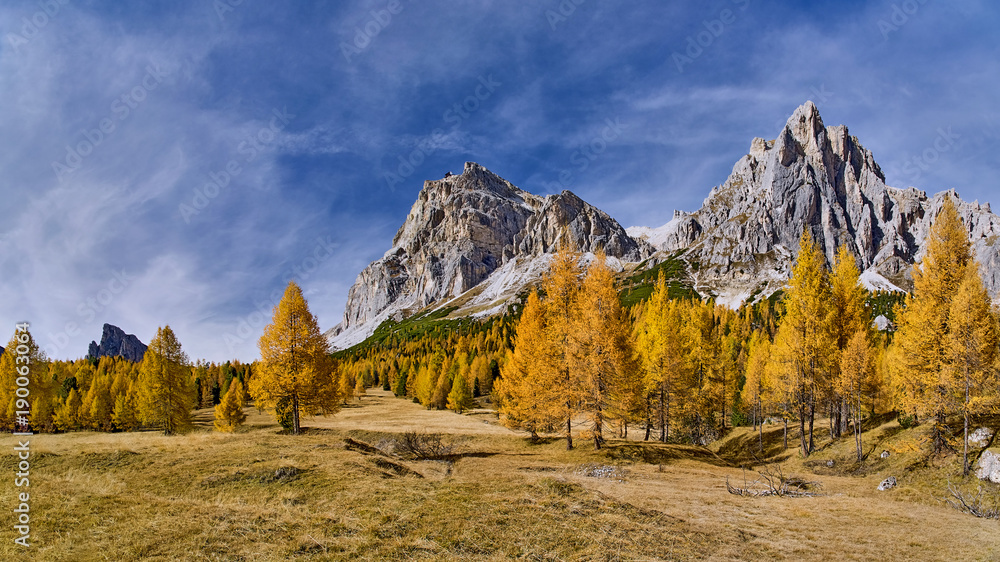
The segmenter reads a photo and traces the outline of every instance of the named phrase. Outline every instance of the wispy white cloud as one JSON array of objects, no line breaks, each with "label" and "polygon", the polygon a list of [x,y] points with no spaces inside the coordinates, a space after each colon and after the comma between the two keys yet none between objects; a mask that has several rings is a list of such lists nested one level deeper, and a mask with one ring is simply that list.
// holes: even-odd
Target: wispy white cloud
[{"label": "wispy white cloud", "polygon": [[[7,38],[40,8],[30,0],[0,6],[0,199],[0,288],[0,321],[33,320],[58,357],[80,357],[106,320],[146,339],[168,321],[193,357],[254,359],[259,324],[234,348],[221,339],[316,256],[317,239],[330,240],[330,254],[299,278],[324,329],[339,322],[347,290],[360,270],[387,249],[424,179],[436,179],[473,158],[530,191],[546,192],[566,169],[572,170],[571,189],[627,224],[662,224],[678,209],[696,209],[712,186],[722,182],[754,136],[774,137],[793,109],[808,98],[816,101],[828,125],[846,123],[882,164],[890,183],[936,190],[955,186],[965,197],[986,201],[995,196],[989,178],[999,175],[1000,123],[993,94],[1000,86],[1000,60],[993,36],[1000,14],[989,2],[926,3],[886,37],[878,23],[891,14],[892,3],[811,4],[750,2],[581,4],[555,25],[547,13],[561,2],[408,2],[351,61],[341,50],[386,2],[278,4],[248,0],[220,20],[209,3],[180,1],[161,6],[107,2],[69,3],[28,41],[14,48]],[[723,11],[747,5],[682,73],[671,57]],[[491,75],[502,84],[456,127],[444,113],[476,92],[481,77]],[[573,156],[602,132],[606,119],[620,120],[625,130],[582,170]],[[401,183],[390,188],[382,176],[418,148],[429,152]],[[956,134],[955,150],[928,153],[942,129]],[[911,171],[924,154],[935,157],[915,176]],[[291,116],[275,131],[275,111]],[[103,119],[115,127],[97,138]],[[76,169],[59,175],[52,162]]]}]

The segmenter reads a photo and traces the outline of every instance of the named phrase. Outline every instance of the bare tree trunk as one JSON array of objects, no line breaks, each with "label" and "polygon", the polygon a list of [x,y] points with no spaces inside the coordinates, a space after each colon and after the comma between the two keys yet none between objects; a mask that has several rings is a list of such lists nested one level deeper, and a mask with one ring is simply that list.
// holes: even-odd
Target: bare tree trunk
[{"label": "bare tree trunk", "polygon": [[787,417],[783,417],[784,430],[783,433],[784,449],[787,450],[788,448],[788,421]]},{"label": "bare tree trunk", "polygon": [[815,392],[813,392],[810,397],[809,427],[809,454],[814,450],[814,432],[815,410]]},{"label": "bare tree trunk", "polygon": [[805,409],[805,404],[800,401],[799,410],[800,440],[800,443],[803,456],[806,457],[809,455],[810,449],[807,442],[807,437],[805,427],[806,414]]},{"label": "bare tree trunk", "polygon": [[863,461],[863,452],[861,436],[861,402],[860,393],[859,391],[857,401],[857,407],[854,416],[854,432],[856,440],[857,454],[858,462]]},{"label": "bare tree trunk", "polygon": [[968,446],[970,417],[969,412],[970,390],[968,367],[966,364],[965,373],[965,392],[964,415],[963,464],[963,476],[968,476],[969,471],[968,452]]},{"label": "bare tree trunk", "polygon": [[666,416],[667,418],[665,394],[661,384],[659,395],[659,408],[660,442],[666,443],[667,437]]},{"label": "bare tree trunk", "polygon": [[300,434],[300,429],[299,406],[297,393],[292,393],[293,421],[293,434],[297,435]]},{"label": "bare tree trunk", "polygon": [[[847,414],[848,412],[848,398],[842,398],[840,408],[841,413],[838,417],[841,423],[840,428],[838,432],[838,436],[842,435],[846,432],[847,428],[848,418]],[[859,417],[860,415],[860,407],[859,409]]]},{"label": "bare tree trunk", "polygon": [[[573,414],[571,413],[566,419],[566,450],[568,451],[573,448]],[[566,406],[568,407],[569,403],[567,402]]]},{"label": "bare tree trunk", "polygon": [[[763,441],[762,437],[763,429],[763,418],[758,425],[759,449],[762,454],[763,452]],[[759,399],[758,402],[755,413],[755,419],[758,415],[762,418],[762,411]]]},{"label": "bare tree trunk", "polygon": [[651,433],[652,420],[651,413],[650,402],[650,398],[648,394],[646,396],[646,425],[645,432],[644,441],[649,441]]},{"label": "bare tree trunk", "polygon": [[835,406],[834,401],[830,401],[828,410],[829,418],[829,433],[832,440],[836,439],[835,421]]}]

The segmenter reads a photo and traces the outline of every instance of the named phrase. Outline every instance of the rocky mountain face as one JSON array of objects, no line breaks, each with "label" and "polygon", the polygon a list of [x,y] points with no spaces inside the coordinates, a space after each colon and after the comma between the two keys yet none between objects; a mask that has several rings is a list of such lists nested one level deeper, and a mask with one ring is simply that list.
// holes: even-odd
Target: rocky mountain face
[{"label": "rocky mountain face", "polygon": [[693,212],[675,211],[673,220],[658,228],[636,227],[625,230],[613,219],[568,191],[543,198],[523,191],[476,163],[466,163],[463,174],[426,182],[386,255],[363,270],[350,290],[342,323],[326,333],[336,349],[362,342],[385,319],[399,320],[426,308],[455,307],[454,315],[486,315],[499,312],[527,285],[536,281],[547,269],[551,253],[562,246],[586,253],[603,249],[612,264],[620,269],[647,267],[670,257],[685,260],[691,281],[700,294],[714,296],[718,302],[735,307],[748,300],[765,297],[782,288],[789,278],[803,228],[808,228],[831,264],[839,246],[845,243],[858,259],[864,284],[873,289],[906,290],[912,286],[912,264],[920,260],[929,229],[947,197],[954,199],[969,231],[988,288],[995,299],[1000,295],[1000,221],[987,204],[963,202],[954,190],[930,196],[913,188],[901,189],[887,186],[882,172],[871,153],[843,126],[825,127],[814,103],[808,102],[796,109],[775,140],[756,138],[723,184],[712,189],[701,208]]},{"label": "rocky mountain face", "polygon": [[103,332],[100,345],[92,341],[89,346],[88,356],[94,358],[119,356],[134,362],[142,361],[147,348],[135,335],[127,334],[121,329],[115,326],[105,323],[103,327]]},{"label": "rocky mountain face", "polygon": [[[473,289],[506,265],[526,270],[535,270],[529,263],[564,246],[583,252],[604,251],[607,255],[628,262],[639,261],[652,254],[654,248],[630,237],[614,219],[568,191],[542,198],[522,190],[476,163],[467,162],[462,174],[426,182],[404,223],[393,239],[393,245],[382,258],[365,268],[349,291],[343,322],[327,334],[336,347],[348,345],[366,337],[385,319],[406,317],[430,305],[454,299]],[[489,302],[479,302],[481,306],[488,308]]]},{"label": "rocky mountain face", "polygon": [[753,139],[749,152],[736,163],[727,181],[711,191],[700,209],[692,213],[675,212],[674,219],[659,229],[629,229],[664,252],[684,251],[697,289],[704,294],[716,294],[720,301],[734,306],[754,294],[770,295],[787,280],[803,229],[808,227],[831,263],[839,246],[845,243],[858,258],[866,283],[879,288],[912,287],[912,264],[922,257],[923,242],[946,197],[952,197],[967,225],[991,293],[996,296],[1000,287],[1000,247],[996,244],[1000,220],[985,204],[963,202],[953,190],[930,197],[923,191],[886,187],[885,177],[874,158],[844,126],[825,127],[816,106],[809,101],[795,111],[775,140]]}]

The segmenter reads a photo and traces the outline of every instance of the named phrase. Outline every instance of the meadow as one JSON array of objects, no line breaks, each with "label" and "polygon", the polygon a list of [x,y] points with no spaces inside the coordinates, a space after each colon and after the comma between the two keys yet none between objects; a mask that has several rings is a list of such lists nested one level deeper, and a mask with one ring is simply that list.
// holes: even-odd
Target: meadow
[{"label": "meadow", "polygon": [[[493,412],[480,408],[465,414],[432,410],[382,391],[370,390],[366,396],[327,418],[306,418],[302,436],[286,435],[271,417],[248,407],[249,422],[234,435],[211,431],[211,410],[198,410],[194,431],[170,438],[154,432],[111,433],[77,432],[32,437],[30,550],[13,544],[13,513],[7,508],[0,559],[7,560],[481,560],[830,560],[988,560],[1000,558],[1000,522],[965,515],[944,503],[947,481],[975,489],[976,483],[962,479],[954,458],[929,459],[924,429],[902,430],[894,419],[876,420],[865,430],[866,449],[891,451],[885,460],[877,452],[860,464],[852,460],[853,440],[819,441],[819,451],[802,460],[794,448],[797,436],[790,428],[790,451],[783,450],[781,425],[765,426],[763,454],[750,428],[738,428],[710,447],[641,442],[637,431],[597,452],[582,438],[572,452],[554,435],[531,444],[525,435],[499,426]],[[811,497],[743,497],[727,492],[727,481],[738,486],[765,469],[813,482]],[[3,438],[4,497],[9,505],[14,495],[14,437]],[[899,487],[882,493],[875,489],[888,474],[899,478]],[[407,436],[428,447],[423,451],[407,447]]]}]

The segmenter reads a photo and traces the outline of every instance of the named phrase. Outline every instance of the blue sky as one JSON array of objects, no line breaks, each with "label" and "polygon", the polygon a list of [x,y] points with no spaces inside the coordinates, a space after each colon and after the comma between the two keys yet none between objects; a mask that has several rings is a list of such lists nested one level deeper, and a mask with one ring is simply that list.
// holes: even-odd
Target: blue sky
[{"label": "blue sky", "polygon": [[[809,98],[817,104],[827,125],[846,124],[882,165],[890,185],[936,191],[955,187],[965,199],[995,200],[999,154],[1000,7],[987,1],[786,2],[755,0],[600,2],[596,0],[274,2],[259,0],[139,2],[46,0],[2,3],[0,18],[0,314],[12,334],[15,321],[27,320],[51,357],[80,358],[108,321],[148,342],[159,325],[171,324],[191,358],[251,360],[276,297],[291,277],[297,278],[324,330],[340,322],[348,289],[361,269],[388,249],[424,181],[462,170],[464,161],[477,161],[524,189],[541,195],[569,188],[627,225],[663,225],[676,209],[696,210],[713,185],[721,184],[755,136],[774,138],[791,112]],[[610,126],[612,141],[593,143]]]}]

